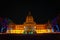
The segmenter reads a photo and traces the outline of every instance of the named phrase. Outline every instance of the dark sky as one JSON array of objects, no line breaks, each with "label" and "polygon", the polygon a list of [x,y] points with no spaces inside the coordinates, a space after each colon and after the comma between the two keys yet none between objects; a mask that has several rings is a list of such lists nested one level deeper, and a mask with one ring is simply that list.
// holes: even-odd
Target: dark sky
[{"label": "dark sky", "polygon": [[6,18],[6,17],[11,19],[14,23],[23,23],[25,20],[26,16],[27,16],[29,11],[31,11],[32,15],[34,18],[37,24],[38,23],[46,23],[48,21],[46,20],[51,20],[60,13],[57,11],[60,11],[59,4],[59,2],[58,1],[54,1],[50,0],[49,1],[45,0],[35,1],[28,1],[18,0],[12,1],[4,0],[6,1],[2,1],[0,7],[1,5],[1,11],[0,16],[4,18]]}]

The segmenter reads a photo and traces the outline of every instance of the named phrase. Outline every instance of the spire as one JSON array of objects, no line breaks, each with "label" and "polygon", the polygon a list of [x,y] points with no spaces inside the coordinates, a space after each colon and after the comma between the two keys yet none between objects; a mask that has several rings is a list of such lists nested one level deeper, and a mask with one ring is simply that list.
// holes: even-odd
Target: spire
[{"label": "spire", "polygon": [[48,19],[48,24],[50,24],[50,21]]},{"label": "spire", "polygon": [[48,22],[49,23],[50,23],[49,19]]},{"label": "spire", "polygon": [[28,16],[31,16],[31,11],[29,11]]},{"label": "spire", "polygon": [[31,14],[31,12],[30,10],[26,18],[26,22],[33,22],[33,18]]}]

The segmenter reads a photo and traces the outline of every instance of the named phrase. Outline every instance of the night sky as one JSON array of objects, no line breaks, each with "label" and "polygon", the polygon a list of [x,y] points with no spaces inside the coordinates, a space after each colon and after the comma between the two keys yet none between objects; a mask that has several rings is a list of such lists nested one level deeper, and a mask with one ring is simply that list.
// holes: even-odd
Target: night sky
[{"label": "night sky", "polygon": [[0,7],[1,5],[0,9],[1,7],[0,17],[5,18],[10,18],[13,22],[17,24],[22,23],[25,21],[26,16],[27,16],[29,11],[31,11],[33,18],[34,16],[34,21],[37,23],[46,23],[49,19],[50,21],[59,14],[60,10],[59,6],[60,8],[59,3],[58,1],[54,1],[50,0],[48,1],[46,0],[42,1],[44,0],[40,1],[42,0],[38,1],[27,1],[19,0],[21,1],[17,0],[13,1],[4,0],[6,1],[2,1]]}]

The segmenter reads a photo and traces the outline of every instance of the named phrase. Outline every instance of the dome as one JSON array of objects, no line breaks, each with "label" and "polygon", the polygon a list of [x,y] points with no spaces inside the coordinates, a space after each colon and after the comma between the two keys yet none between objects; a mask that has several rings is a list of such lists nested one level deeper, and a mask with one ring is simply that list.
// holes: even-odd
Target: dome
[{"label": "dome", "polygon": [[28,15],[26,18],[26,22],[33,22],[34,21],[32,16],[30,11]]}]

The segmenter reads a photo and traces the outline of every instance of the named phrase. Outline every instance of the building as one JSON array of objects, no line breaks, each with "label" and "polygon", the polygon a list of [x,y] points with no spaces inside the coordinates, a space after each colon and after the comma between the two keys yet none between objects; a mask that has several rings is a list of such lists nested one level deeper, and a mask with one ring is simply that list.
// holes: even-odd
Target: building
[{"label": "building", "polygon": [[52,28],[48,20],[48,23],[44,24],[36,24],[36,22],[34,22],[34,20],[31,14],[31,12],[29,12],[29,14],[26,18],[26,22],[25,20],[24,24],[17,24],[11,23],[13,24],[8,25],[8,28],[6,33],[11,33],[24,34],[31,34],[38,33],[36,34],[43,33],[48,33],[52,32]]}]

